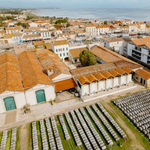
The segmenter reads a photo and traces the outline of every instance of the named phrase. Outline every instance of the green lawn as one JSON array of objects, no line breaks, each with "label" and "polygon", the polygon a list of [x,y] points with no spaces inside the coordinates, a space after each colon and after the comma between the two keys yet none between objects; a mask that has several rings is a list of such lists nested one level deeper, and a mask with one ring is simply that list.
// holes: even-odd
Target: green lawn
[{"label": "green lawn", "polygon": [[40,128],[40,124],[37,120],[36,124],[37,132],[38,140],[39,150],[42,150],[42,142]]},{"label": "green lawn", "polygon": [[28,150],[32,150],[32,123],[30,123],[29,126],[29,132],[28,145]]},{"label": "green lawn", "polygon": [[10,150],[11,138],[11,131],[12,130],[8,131],[8,136],[6,146],[6,150]]},{"label": "green lawn", "polygon": [[[70,136],[70,141],[75,149],[79,149],[77,145],[76,147],[76,144],[70,129],[66,119],[64,115],[63,114],[64,121],[66,125],[68,132]],[[85,149],[84,145],[82,145],[82,148]],[[81,139],[81,141],[82,141],[82,140]]]},{"label": "green lawn", "polygon": [[16,150],[19,150],[19,146],[20,142],[18,141],[20,141],[19,138],[19,133],[20,127],[17,128],[16,143]]},{"label": "green lawn", "polygon": [[2,133],[2,132],[0,132],[0,143],[1,145]]}]

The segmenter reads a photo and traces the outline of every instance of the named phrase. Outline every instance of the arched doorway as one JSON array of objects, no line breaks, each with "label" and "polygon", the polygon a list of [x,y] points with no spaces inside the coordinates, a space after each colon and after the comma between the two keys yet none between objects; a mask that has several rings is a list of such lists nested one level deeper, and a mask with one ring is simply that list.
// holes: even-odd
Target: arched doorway
[{"label": "arched doorway", "polygon": [[41,103],[46,101],[45,97],[45,93],[44,90],[39,90],[35,92],[36,94],[37,103]]},{"label": "arched doorway", "polygon": [[8,97],[3,99],[4,101],[4,102],[6,110],[7,111],[11,110],[16,109],[16,105],[15,102],[14,97]]}]

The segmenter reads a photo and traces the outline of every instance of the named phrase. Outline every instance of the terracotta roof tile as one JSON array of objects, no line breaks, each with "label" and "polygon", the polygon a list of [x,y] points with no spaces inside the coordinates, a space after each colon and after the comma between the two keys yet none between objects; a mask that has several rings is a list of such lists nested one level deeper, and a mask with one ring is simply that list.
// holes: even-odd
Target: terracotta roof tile
[{"label": "terracotta roof tile", "polygon": [[111,70],[109,71],[114,77],[119,76],[120,76],[120,72],[119,74],[118,72],[114,70]]},{"label": "terracotta roof tile", "polygon": [[114,42],[123,41],[123,39],[114,37],[107,37],[103,38],[100,38],[103,40],[109,42]]},{"label": "terracotta roof tile", "polygon": [[17,55],[19,63],[21,73],[24,87],[26,91],[27,90],[30,89],[30,88],[35,86],[39,84],[45,84],[49,85],[53,84],[52,80],[45,74],[42,67],[40,63],[36,57],[34,53],[25,51]]},{"label": "terracotta roof tile", "polygon": [[147,80],[150,79],[150,72],[147,71],[143,69],[139,69],[135,71],[135,73]]},{"label": "terracotta roof tile", "polygon": [[86,47],[83,48],[71,49],[69,51],[73,58],[76,59],[74,58],[79,58],[79,54],[84,50],[88,50],[88,48]]},{"label": "terracotta roof tile", "polygon": [[120,75],[126,74],[127,72],[125,70],[118,68],[116,70],[119,74],[120,72]]},{"label": "terracotta roof tile", "polygon": [[99,80],[106,79],[106,77],[100,73],[98,71],[95,75],[95,77]]},{"label": "terracotta roof tile", "polygon": [[21,78],[18,65],[16,56],[14,55],[9,54],[5,54],[0,56],[0,93],[1,93],[5,91],[21,91],[19,92],[23,91],[23,87],[22,85]]},{"label": "terracotta roof tile", "polygon": [[128,73],[132,73],[133,71],[127,67],[124,67],[123,70]]},{"label": "terracotta roof tile", "polygon": [[54,41],[53,44],[54,46],[61,45],[65,45],[69,43],[65,40],[60,40],[58,41]]},{"label": "terracotta roof tile", "polygon": [[38,55],[39,61],[40,61],[42,65],[45,70],[48,68],[46,67],[52,67],[53,69],[53,74],[49,77],[52,79],[56,77],[61,74],[67,74],[71,75],[69,71],[69,69],[63,61],[62,63],[62,61],[58,55],[50,51],[45,49],[46,50],[41,50],[37,52],[36,53],[37,57]]},{"label": "terracotta roof tile", "polygon": [[150,37],[145,37],[147,38],[134,39],[132,39],[132,42],[138,46],[144,46],[144,45],[148,47],[149,49],[150,47]]},{"label": "terracotta roof tile", "polygon": [[90,82],[98,81],[97,80],[97,79],[94,75],[90,74],[86,77]]},{"label": "terracotta roof tile", "polygon": [[113,77],[115,77],[107,71],[105,71],[102,73],[107,79]]},{"label": "terracotta roof tile", "polygon": [[90,81],[84,76],[80,76],[78,79],[78,80],[81,84],[82,85],[86,83],[90,83]]},{"label": "terracotta roof tile", "polygon": [[61,81],[55,83],[55,90],[56,92],[68,89],[72,88],[76,86],[76,84],[72,78],[70,79],[69,79]]}]

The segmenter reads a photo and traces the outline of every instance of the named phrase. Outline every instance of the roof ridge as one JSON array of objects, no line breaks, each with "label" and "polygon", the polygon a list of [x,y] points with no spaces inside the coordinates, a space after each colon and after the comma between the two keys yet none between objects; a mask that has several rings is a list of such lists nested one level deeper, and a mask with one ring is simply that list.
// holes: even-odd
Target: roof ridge
[{"label": "roof ridge", "polygon": [[32,70],[34,74],[37,81],[37,85],[38,84],[38,80],[35,72],[34,67],[33,67],[28,55],[28,53],[32,54],[31,53],[33,52],[29,53],[31,52],[25,51],[24,52],[26,55],[32,68]]},{"label": "roof ridge", "polygon": [[6,53],[6,55],[6,91],[7,89],[7,60],[8,58]]}]

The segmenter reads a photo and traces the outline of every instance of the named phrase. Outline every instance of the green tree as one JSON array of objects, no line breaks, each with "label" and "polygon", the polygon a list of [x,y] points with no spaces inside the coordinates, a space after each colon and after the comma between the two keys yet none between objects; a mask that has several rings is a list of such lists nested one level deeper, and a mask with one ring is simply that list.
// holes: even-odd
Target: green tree
[{"label": "green tree", "polygon": [[113,46],[113,50],[115,53],[115,48]]},{"label": "green tree", "polygon": [[107,21],[104,21],[104,24],[107,25]]},{"label": "green tree", "polygon": [[18,21],[17,26],[23,26],[23,23],[19,22]]},{"label": "green tree", "polygon": [[55,27],[57,30],[60,29],[60,25],[58,24],[56,24]]},{"label": "green tree", "polygon": [[57,24],[60,23],[58,24],[63,23],[67,23],[67,20],[65,19],[60,19],[56,21],[55,24]]},{"label": "green tree", "polygon": [[85,66],[95,65],[96,64],[98,60],[97,61],[97,57],[95,57],[93,53],[87,50],[83,50],[79,55],[79,59],[82,65]]},{"label": "green tree", "polygon": [[70,23],[67,23],[67,27],[71,26],[70,25]]},{"label": "green tree", "polygon": [[15,19],[11,16],[6,16],[6,17],[8,20],[13,19]]}]

